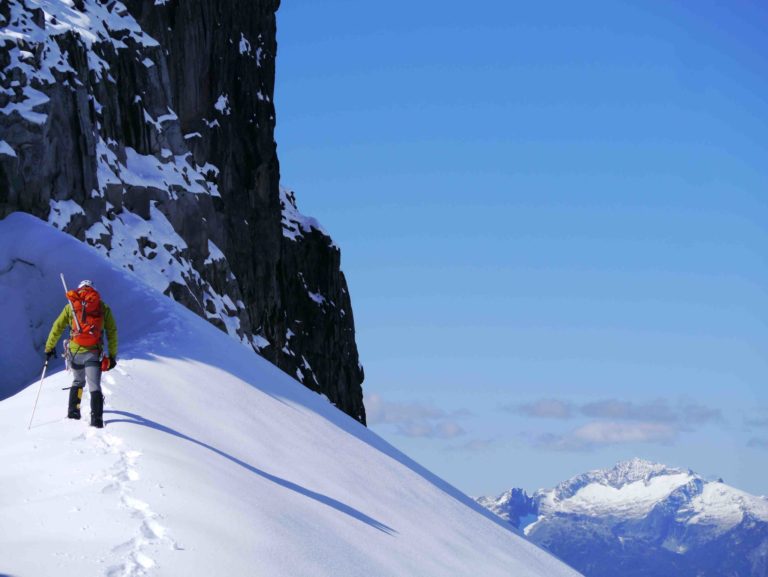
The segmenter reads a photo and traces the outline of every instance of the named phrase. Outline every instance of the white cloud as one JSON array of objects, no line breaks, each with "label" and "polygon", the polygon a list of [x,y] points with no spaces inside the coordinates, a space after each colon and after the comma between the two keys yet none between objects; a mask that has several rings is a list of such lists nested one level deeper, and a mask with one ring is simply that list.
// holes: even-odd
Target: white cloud
[{"label": "white cloud", "polygon": [[745,424],[749,427],[755,427],[759,428],[768,427],[768,408],[758,408],[751,411],[751,415],[745,418]]},{"label": "white cloud", "polygon": [[553,399],[541,399],[536,401],[514,407],[515,412],[531,417],[559,419],[575,418],[580,415],[594,419],[603,419],[617,421],[632,421],[676,424],[681,429],[695,425],[701,425],[722,420],[721,410],[708,407],[688,400],[682,399],[674,403],[666,399],[658,399],[646,402],[638,402],[615,399],[606,399],[578,405],[567,400]]},{"label": "white cloud", "polygon": [[573,417],[574,407],[573,403],[556,399],[542,399],[537,401],[520,405],[513,407],[513,411],[527,416],[541,418],[566,419]]},{"label": "white cloud", "polygon": [[747,447],[768,450],[768,439],[760,438],[752,438],[747,442]]},{"label": "white cloud", "polygon": [[453,446],[447,448],[452,451],[473,452],[483,452],[493,447],[497,442],[491,439],[472,439],[462,444]]},{"label": "white cloud", "polygon": [[447,414],[442,410],[436,407],[417,403],[407,403],[386,401],[379,395],[374,393],[366,397],[365,402],[367,420],[369,424],[397,424],[415,421],[443,418]]},{"label": "white cloud", "polygon": [[437,437],[446,439],[464,435],[466,432],[459,424],[454,421],[442,421],[435,426]]},{"label": "white cloud", "polygon": [[365,403],[367,420],[370,425],[393,425],[397,434],[404,436],[416,438],[426,438],[449,439],[463,435],[467,433],[455,418],[469,414],[465,410],[449,413],[435,406],[421,403],[392,402],[384,400],[380,395],[374,393],[366,397]]},{"label": "white cloud", "polygon": [[636,422],[632,423],[620,422],[592,422],[576,429],[573,433],[574,438],[589,444],[617,444],[643,442],[668,442],[674,439],[677,432],[674,428],[664,424],[649,422]]},{"label": "white cloud", "polygon": [[669,403],[661,399],[644,403],[637,403],[612,399],[608,399],[584,404],[581,408],[581,412],[587,417],[627,420],[643,420],[667,422],[675,421],[678,417],[677,412],[669,407]]},{"label": "white cloud", "polygon": [[587,450],[604,446],[639,443],[645,443],[668,444],[673,442],[679,432],[677,428],[669,424],[653,422],[593,421],[561,435],[547,434],[539,436],[536,440],[536,445],[547,449],[568,451]]}]

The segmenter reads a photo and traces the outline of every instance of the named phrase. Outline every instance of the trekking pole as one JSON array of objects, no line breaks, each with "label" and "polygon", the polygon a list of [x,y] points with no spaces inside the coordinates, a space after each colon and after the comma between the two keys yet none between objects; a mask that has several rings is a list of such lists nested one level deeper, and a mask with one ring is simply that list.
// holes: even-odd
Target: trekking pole
[{"label": "trekking pole", "polygon": [[48,359],[46,359],[43,370],[39,386],[32,413],[28,427],[28,430],[30,430],[38,402],[43,382],[47,368],[48,364]]},{"label": "trekking pole", "polygon": [[[81,331],[81,328],[72,304],[70,301],[69,304],[76,326],[78,333]],[[60,273],[60,277],[66,294],[68,291],[65,279],[63,273]]]}]

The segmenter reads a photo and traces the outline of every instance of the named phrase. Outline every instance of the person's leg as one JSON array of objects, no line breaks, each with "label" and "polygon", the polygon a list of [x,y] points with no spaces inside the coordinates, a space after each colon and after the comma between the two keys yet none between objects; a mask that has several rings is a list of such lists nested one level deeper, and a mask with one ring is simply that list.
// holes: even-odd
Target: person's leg
[{"label": "person's leg", "polygon": [[90,393],[91,405],[91,426],[99,428],[103,428],[103,411],[104,399],[102,391],[98,390]]},{"label": "person's leg", "polygon": [[83,393],[83,388],[86,382],[86,374],[85,367],[78,355],[74,355],[71,362],[71,366],[73,374],[73,383],[70,389],[68,411],[68,418],[77,419],[81,419],[80,406]]},{"label": "person's leg", "polygon": [[101,378],[101,369],[100,354],[96,351],[87,353],[88,357],[84,362],[86,379],[88,384],[90,394],[91,414],[91,425],[99,428],[103,428],[103,395],[100,384]]}]

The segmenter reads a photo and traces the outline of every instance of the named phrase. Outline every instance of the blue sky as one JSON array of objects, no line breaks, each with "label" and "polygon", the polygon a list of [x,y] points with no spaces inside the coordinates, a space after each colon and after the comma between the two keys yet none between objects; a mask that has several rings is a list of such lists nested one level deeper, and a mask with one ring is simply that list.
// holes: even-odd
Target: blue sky
[{"label": "blue sky", "polygon": [[495,493],[514,485],[532,489],[551,485],[574,474],[636,456],[690,468],[759,494],[768,494],[768,64],[768,10],[762,2],[698,3],[639,2],[529,3],[490,0],[470,9],[464,1],[375,3],[292,0],[278,10],[277,137],[283,183],[296,190],[300,209],[320,219],[342,249],[342,262],[351,290],[372,429],[471,495]]}]

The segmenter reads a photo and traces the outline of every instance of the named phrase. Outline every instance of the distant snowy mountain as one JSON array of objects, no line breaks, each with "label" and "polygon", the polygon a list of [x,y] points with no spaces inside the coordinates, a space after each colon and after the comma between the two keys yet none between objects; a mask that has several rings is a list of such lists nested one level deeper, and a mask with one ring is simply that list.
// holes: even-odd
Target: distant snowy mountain
[{"label": "distant snowy mountain", "polygon": [[595,470],[563,482],[553,489],[541,490],[530,496],[516,488],[495,498],[483,497],[478,502],[523,531],[534,542],[548,549],[588,577],[668,577],[766,577],[768,573],[768,499],[751,495],[718,481],[707,481],[696,473],[634,458],[607,470]]},{"label": "distant snowy mountain", "polygon": [[17,365],[42,370],[41,344],[52,321],[65,302],[58,275],[61,271],[70,279],[91,278],[116,316],[121,344],[116,369],[105,374],[105,430],[64,418],[70,379],[58,360],[44,383],[31,431],[27,427],[38,390],[37,380],[0,405],[0,575],[76,577],[215,576],[324,577],[577,577],[577,573],[519,535],[516,531],[270,363],[91,248],[30,215],[16,212],[0,222],[0,299],[4,303],[0,344],[4,351],[3,372],[22,374]]}]

